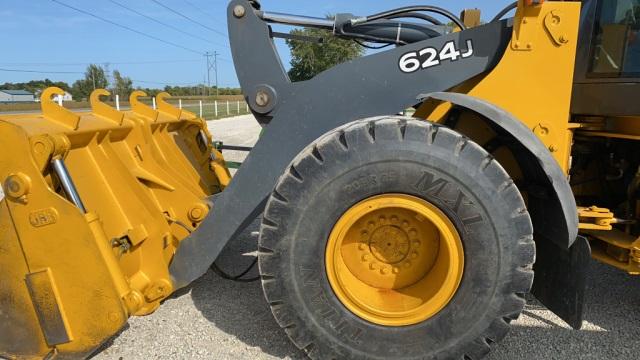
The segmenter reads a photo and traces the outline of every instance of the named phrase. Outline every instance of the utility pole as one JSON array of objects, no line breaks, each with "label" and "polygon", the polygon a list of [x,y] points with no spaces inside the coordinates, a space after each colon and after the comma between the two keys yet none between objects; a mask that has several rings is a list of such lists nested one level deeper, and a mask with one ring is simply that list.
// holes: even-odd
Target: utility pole
[{"label": "utility pole", "polygon": [[[219,54],[216,50],[213,54],[208,52],[203,55],[206,57],[207,80],[208,88],[207,92],[210,96],[210,90],[211,86],[210,75],[211,70],[214,69],[215,73],[215,77],[216,95],[219,95],[218,76],[218,63],[217,58]],[[211,57],[214,57],[213,62],[211,61]]]},{"label": "utility pole", "polygon": [[94,66],[92,66],[90,67],[91,71],[91,75],[93,84],[93,89],[95,92],[96,88],[96,84],[94,70]]},{"label": "utility pole", "polygon": [[219,92],[218,75],[218,63],[217,58],[219,54],[216,50],[214,53],[215,75],[215,80],[216,92],[216,96],[219,96]]},{"label": "utility pole", "polygon": [[[110,85],[114,85],[113,84],[112,74],[110,68],[110,62],[109,64],[108,62],[103,64],[104,66],[105,77],[107,81],[107,85],[106,88],[108,89]],[[114,89],[114,87],[111,88]]]}]

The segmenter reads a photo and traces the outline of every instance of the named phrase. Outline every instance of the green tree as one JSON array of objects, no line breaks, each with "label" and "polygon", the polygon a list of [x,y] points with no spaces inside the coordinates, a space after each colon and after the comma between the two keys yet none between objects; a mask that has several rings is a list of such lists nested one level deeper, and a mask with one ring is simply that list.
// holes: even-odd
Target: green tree
[{"label": "green tree", "polygon": [[113,74],[114,78],[114,92],[113,90],[114,95],[119,95],[121,99],[128,99],[130,95],[133,91],[133,84],[132,80],[128,77],[123,77],[119,71],[115,70]]},{"label": "green tree", "polygon": [[26,83],[5,83],[0,85],[0,89],[7,90],[26,90],[38,96],[45,89],[53,86],[61,88],[65,91],[70,92],[71,88],[67,83],[63,82],[55,82],[48,79],[42,80],[33,80]]},{"label": "green tree", "polygon": [[78,80],[72,85],[71,92],[74,98],[78,100],[87,99],[93,90],[103,88],[107,88],[109,84],[104,70],[100,65],[90,64],[86,70],[84,79]]},{"label": "green tree", "polygon": [[336,65],[359,57],[364,54],[365,49],[354,41],[340,39],[334,36],[330,32],[319,29],[294,29],[290,34],[324,39],[323,43],[320,44],[295,40],[287,40],[287,44],[291,51],[292,56],[291,65],[289,76],[293,82],[308,80],[320,73]]}]

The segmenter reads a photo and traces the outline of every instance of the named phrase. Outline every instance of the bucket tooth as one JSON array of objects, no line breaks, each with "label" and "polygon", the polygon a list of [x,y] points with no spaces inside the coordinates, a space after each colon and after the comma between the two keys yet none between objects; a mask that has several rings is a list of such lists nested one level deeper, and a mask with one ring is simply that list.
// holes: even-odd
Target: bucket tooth
[{"label": "bucket tooth", "polygon": [[136,90],[130,96],[130,102],[132,111],[136,114],[144,117],[149,118],[154,122],[158,120],[159,112],[150,107],[139,100],[140,97],[145,97],[148,95],[144,91]]},{"label": "bucket tooth", "polygon": [[80,116],[55,103],[51,98],[55,95],[62,96],[65,94],[64,90],[57,87],[49,87],[42,92],[41,99],[41,106],[44,117],[48,120],[65,126],[73,130],[77,130],[80,122]]},{"label": "bucket tooth", "polygon": [[106,104],[100,100],[100,97],[105,96],[109,96],[112,94],[110,92],[104,89],[96,89],[91,93],[90,98],[90,102],[92,111],[96,116],[104,118],[112,121],[119,125],[123,124],[124,117],[124,113],[117,110]]},{"label": "bucket tooth", "polygon": [[172,96],[166,92],[162,92],[158,94],[157,93],[156,98],[157,106],[159,111],[173,117],[178,120],[182,117],[183,110],[173,106],[165,100]]}]

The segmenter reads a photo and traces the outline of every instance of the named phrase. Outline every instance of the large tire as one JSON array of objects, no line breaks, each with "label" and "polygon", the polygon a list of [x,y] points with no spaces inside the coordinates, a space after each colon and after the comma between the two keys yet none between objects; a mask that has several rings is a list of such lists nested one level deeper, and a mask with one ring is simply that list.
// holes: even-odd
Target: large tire
[{"label": "large tire", "polygon": [[[357,121],[327,134],[303,151],[280,179],[266,207],[260,234],[259,264],[264,292],[277,321],[296,345],[314,359],[480,359],[490,352],[492,344],[502,339],[508,332],[510,321],[517,318],[525,305],[524,294],[529,291],[533,280],[532,265],[535,259],[532,224],[521,194],[501,165],[479,146],[453,130],[410,118],[390,117]],[[409,326],[382,326],[362,319],[347,309],[333,291],[327,276],[325,257],[328,238],[338,219],[356,203],[376,195],[389,193],[406,194],[423,199],[435,205],[448,216],[459,232],[464,248],[464,274],[455,294],[445,307],[429,319]],[[425,175],[432,179],[442,179],[436,187],[425,186]]]}]

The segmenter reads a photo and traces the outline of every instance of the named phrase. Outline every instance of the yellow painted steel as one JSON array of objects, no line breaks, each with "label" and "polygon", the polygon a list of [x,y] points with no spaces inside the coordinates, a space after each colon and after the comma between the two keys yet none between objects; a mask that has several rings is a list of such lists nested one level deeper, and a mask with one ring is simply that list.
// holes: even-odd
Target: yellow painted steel
[{"label": "yellow painted steel", "polygon": [[[211,209],[207,197],[220,191],[228,184],[230,176],[221,154],[211,148],[211,137],[204,121],[193,114],[173,107],[166,102],[167,93],[157,95],[158,110],[154,110],[139,100],[145,93],[137,92],[131,95],[132,112],[120,112],[101,102],[100,97],[109,95],[107,90],[96,90],[90,97],[92,112],[79,114],[70,112],[50,100],[53,95],[63,93],[62,89],[48,88],[42,95],[42,115],[1,116],[0,121],[0,142],[5,152],[0,160],[0,177],[6,197],[0,204],[0,268],[3,272],[0,284],[0,356],[33,358],[41,358],[50,354],[86,356],[123,327],[129,316],[149,314],[174,290],[168,267],[178,245],[188,234],[187,228],[196,227]],[[52,159],[63,159],[86,210],[86,214],[69,201],[51,167]]]},{"label": "yellow painted steel", "polygon": [[388,326],[405,326],[419,323],[432,317],[448,304],[457,290],[462,278],[464,265],[464,252],[461,239],[455,227],[445,214],[432,204],[419,198],[402,194],[386,194],[367,199],[357,204],[344,213],[334,227],[329,237],[325,257],[327,274],[331,287],[343,305],[359,317],[376,324]]},{"label": "yellow painted steel", "polygon": [[[574,132],[582,136],[634,140],[640,140],[640,124],[637,117],[592,117],[578,116],[573,119],[570,112],[574,70],[579,29],[581,2],[547,1],[540,5],[525,4],[525,0],[520,0],[514,21],[513,37],[504,55],[494,70],[464,83],[452,90],[483,99],[511,113],[520,120],[543,142],[565,172],[569,174]],[[581,234],[589,238],[593,248],[593,258],[633,274],[639,274],[640,254],[637,239],[613,227],[616,221],[614,214],[608,210],[596,206],[588,208],[578,208]],[[498,135],[472,113],[463,113],[458,119],[456,129],[482,145],[487,144]],[[444,122],[452,108],[451,104],[427,101],[418,110],[414,116],[436,122]],[[507,148],[502,146],[493,154],[515,180],[521,180],[523,176],[520,166]],[[574,187],[575,192],[581,187]]]},{"label": "yellow painted steel", "polygon": [[[511,113],[520,120],[540,138],[564,170],[568,172],[572,137],[572,130],[570,126],[570,108],[580,15],[580,2],[547,1],[538,6],[524,6],[523,0],[520,0],[515,18],[513,38],[501,60],[494,70],[482,77],[471,80],[453,90],[483,99]],[[427,102],[417,111],[416,116],[438,122],[443,122],[452,105]]]}]

